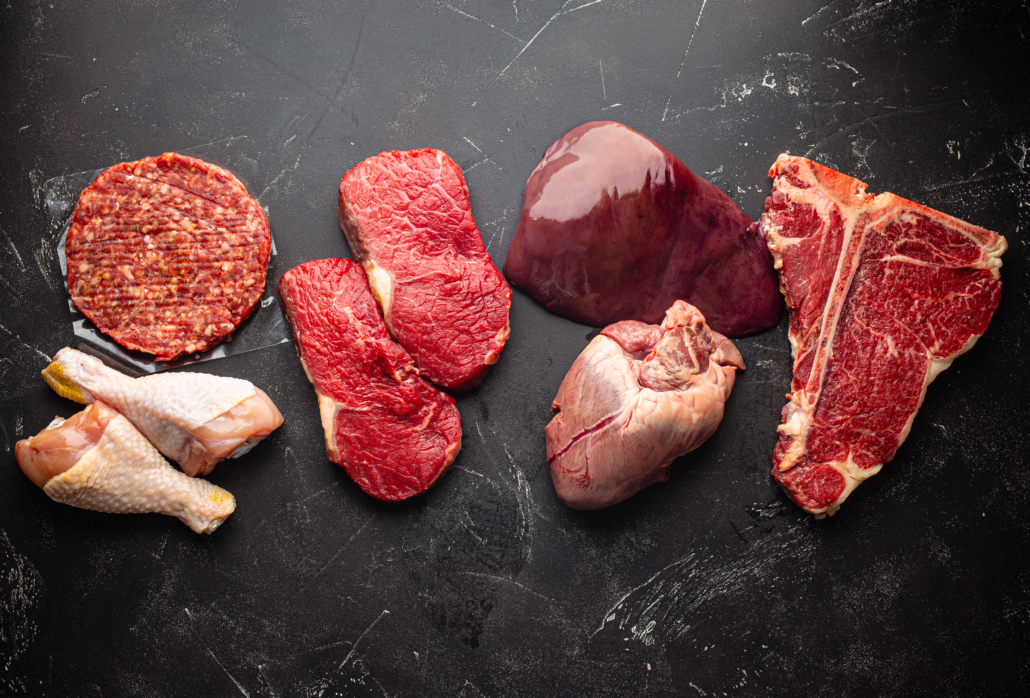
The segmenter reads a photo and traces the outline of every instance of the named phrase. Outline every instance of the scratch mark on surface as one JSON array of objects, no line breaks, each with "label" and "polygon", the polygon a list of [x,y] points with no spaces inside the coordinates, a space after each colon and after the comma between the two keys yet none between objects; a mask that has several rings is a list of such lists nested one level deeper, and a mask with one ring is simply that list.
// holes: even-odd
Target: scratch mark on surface
[{"label": "scratch mark on surface", "polygon": [[490,574],[467,571],[460,572],[458,573],[464,575],[491,579],[507,583],[515,586],[531,594],[556,604],[559,603],[554,599],[542,594],[514,580],[508,578]]},{"label": "scratch mark on surface", "polygon": [[31,127],[29,126],[31,125],[25,125],[25,126],[20,127],[18,132],[20,133],[25,130]]},{"label": "scratch mark on surface", "polygon": [[485,479],[484,475],[476,471],[470,469],[463,466],[453,466],[457,469],[477,476]]},{"label": "scratch mark on surface", "polygon": [[699,27],[700,23],[707,1],[708,0],[703,0],[701,7],[694,26],[691,32],[685,52],[678,71],[676,77],[679,78],[681,74],[694,37],[696,32]]},{"label": "scratch mark on surface", "polygon": [[[486,545],[487,541],[476,533],[463,519],[459,519],[459,523],[474,537],[479,541],[480,545]],[[475,525],[467,511],[463,511],[462,514],[473,526]]]},{"label": "scratch mark on surface", "polygon": [[361,43],[365,18],[365,13],[363,12],[360,20],[358,32],[353,51],[351,57],[340,84],[332,97],[328,102],[325,108],[306,138],[305,142],[309,141],[320,125],[326,114],[339,97],[347,81],[355,63]]},{"label": "scratch mark on surface", "polygon": [[672,95],[669,96],[665,109],[662,116],[662,122],[664,122],[666,118],[671,102]]},{"label": "scratch mark on surface", "polygon": [[960,100],[945,100],[937,102],[928,103],[902,108],[891,108],[891,111],[864,118],[846,125],[822,138],[807,151],[804,157],[808,158],[817,149],[827,141],[836,136],[867,124],[873,124],[878,121],[901,114],[912,114],[917,115],[932,111],[941,106],[954,103]]},{"label": "scratch mark on surface", "polygon": [[486,162],[488,162],[493,165],[506,174],[505,170],[488,156],[473,142],[467,137],[463,136],[463,139],[473,147],[478,152],[483,156],[483,160],[476,163],[462,171],[467,172],[473,169],[477,166]]},{"label": "scratch mark on surface", "polygon": [[46,240],[41,240],[39,250],[33,251],[33,256],[36,262],[37,266],[47,285],[52,291],[58,289],[47,268],[51,258],[50,250],[48,249]]},{"label": "scratch mark on surface", "polygon": [[635,587],[625,594],[609,609],[597,630],[589,636],[592,637],[603,629],[605,623],[615,619],[616,612],[625,601],[635,592],[649,585],[663,573],[672,568],[685,563],[693,559],[695,554],[691,553],[685,559],[675,561],[660,570],[645,582]]},{"label": "scratch mark on surface", "polygon": [[239,690],[246,698],[250,698],[250,695],[244,688],[225,668],[209,648],[205,647],[208,653],[225,674],[229,677]]},{"label": "scratch mark on surface", "polygon": [[4,230],[2,226],[0,226],[0,234],[2,234],[6,242],[7,246],[11,251],[17,260],[19,265],[23,271],[27,271],[26,267],[15,245]]},{"label": "scratch mark on surface", "polygon": [[485,24],[491,28],[497,30],[517,41],[522,41],[520,38],[499,27],[452,6],[448,4],[444,4],[443,6],[454,12],[481,23]]},{"label": "scratch mark on surface", "polygon": [[1010,154],[1007,155],[1019,169],[1021,173],[1026,173],[1026,162],[1027,156],[1030,151],[1030,146],[1028,146],[1025,137],[1021,137],[1019,141],[1013,141],[1013,146],[1021,151],[1022,155],[1018,161]]},{"label": "scratch mark on surface", "polygon": [[347,540],[329,560],[314,574],[312,578],[316,578],[322,574],[342,553],[353,541],[358,535],[362,533],[369,524],[376,518],[376,514],[374,512]]},{"label": "scratch mark on surface", "polygon": [[20,339],[20,336],[15,334],[1,324],[0,329],[19,342],[23,347],[32,351],[45,360],[49,364],[52,358],[38,349],[27,344]]},{"label": "scratch mark on surface", "polygon": [[562,14],[565,7],[572,0],[566,0],[556,13],[541,26],[541,27],[522,48],[510,62],[500,71],[495,80],[503,76],[507,71],[518,59],[533,43],[540,35],[556,18]]},{"label": "scratch mark on surface", "polygon": [[[263,196],[289,171],[296,171],[299,165],[299,161],[304,153],[300,153],[292,167],[284,168],[262,191],[256,198],[260,201]],[[297,136],[294,135],[284,144],[284,145]]]},{"label": "scratch mark on surface", "polygon": [[820,15],[824,11],[832,5],[833,5],[836,0],[833,0],[822,7],[814,14],[801,22],[802,27],[803,26]]},{"label": "scratch mark on surface", "polygon": [[592,1],[578,6],[571,9],[562,14],[568,14],[579,10],[599,3],[605,0],[592,0]]},{"label": "scratch mark on surface", "polygon": [[339,666],[338,670],[343,668],[350,660],[355,653],[359,644],[366,636],[384,616],[389,614],[388,610],[384,609],[379,615],[354,642],[351,649]]},{"label": "scratch mark on surface", "polygon": [[331,99],[330,95],[326,93],[319,88],[311,84],[301,77],[271,58],[257,51],[241,41],[232,37],[226,37],[229,43],[235,44],[249,53],[265,61],[286,75],[292,78],[309,89],[311,91],[327,99]]},{"label": "scratch mark on surface", "polygon": [[894,0],[883,0],[871,6],[861,7],[850,15],[823,27],[823,29],[830,29],[848,21],[877,12],[879,9],[892,3]]},{"label": "scratch mark on surface", "polygon": [[599,57],[599,68],[602,85],[603,98],[606,102],[607,98],[606,89],[603,70],[603,65],[601,60]]}]

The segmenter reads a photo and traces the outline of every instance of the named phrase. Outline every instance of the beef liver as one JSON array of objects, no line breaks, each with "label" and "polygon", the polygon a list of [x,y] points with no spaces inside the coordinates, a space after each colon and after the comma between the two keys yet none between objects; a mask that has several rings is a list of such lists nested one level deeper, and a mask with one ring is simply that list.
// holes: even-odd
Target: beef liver
[{"label": "beef liver", "polygon": [[346,259],[322,259],[305,263],[285,273],[278,289],[293,331],[302,365],[317,394],[329,460],[343,466],[354,481],[367,493],[384,500],[403,500],[425,491],[444,473],[457,456],[461,445],[460,418],[453,399],[420,377],[410,355],[390,339],[361,267]]},{"label": "beef liver", "polygon": [[780,155],[769,174],[776,179],[760,225],[774,258],[790,314],[789,335],[793,350],[793,382],[774,455],[774,476],[800,507],[819,516],[834,513],[855,487],[890,461],[907,435],[930,382],[982,336],[999,302],[1001,256],[1007,246],[1005,237],[888,193],[875,196],[865,193],[866,184],[804,158]]},{"label": "beef liver", "polygon": [[770,256],[751,219],[718,187],[696,175],[676,156],[651,139],[617,122],[603,121],[579,125],[550,146],[526,183],[522,212],[504,264],[504,273],[510,282],[545,305],[550,311],[575,321],[600,327],[625,319],[657,324],[675,300],[682,299],[701,310],[710,328],[733,337],[764,331],[776,325],[784,310]]},{"label": "beef liver", "polygon": [[448,389],[467,390],[480,385],[490,365],[496,362],[509,334],[510,288],[492,262],[473,220],[468,190],[460,168],[442,150],[387,151],[359,163],[342,178],[339,193],[339,220],[355,259],[364,266],[373,292],[394,338],[413,356],[423,376]]}]

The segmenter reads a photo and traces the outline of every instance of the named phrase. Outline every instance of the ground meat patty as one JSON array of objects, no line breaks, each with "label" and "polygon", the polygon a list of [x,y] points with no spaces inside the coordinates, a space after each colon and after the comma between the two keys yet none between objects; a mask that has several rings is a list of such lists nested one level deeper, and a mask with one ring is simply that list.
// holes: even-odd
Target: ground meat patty
[{"label": "ground meat patty", "polygon": [[71,219],[66,245],[69,293],[78,308],[102,331],[127,348],[154,354],[158,360],[171,360],[184,353],[202,352],[221,340],[252,312],[263,292],[270,251],[270,231],[264,211],[230,172],[208,163],[175,153],[117,165],[103,172],[81,195]]}]

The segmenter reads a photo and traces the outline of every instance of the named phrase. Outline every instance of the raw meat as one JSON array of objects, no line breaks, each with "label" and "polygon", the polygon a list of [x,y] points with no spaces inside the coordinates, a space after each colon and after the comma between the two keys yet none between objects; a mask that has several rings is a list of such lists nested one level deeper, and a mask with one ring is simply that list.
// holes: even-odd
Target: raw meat
[{"label": "raw meat", "polygon": [[454,399],[421,378],[411,356],[390,338],[361,267],[348,259],[324,259],[308,262],[287,272],[279,283],[279,293],[291,325],[302,366],[316,390],[329,460],[343,466],[353,480],[368,494],[383,500],[402,500],[424,492],[448,469],[461,448],[461,425]]},{"label": "raw meat", "polygon": [[106,170],[82,193],[74,210],[66,240],[68,287],[75,305],[100,329],[125,347],[156,355],[157,360],[170,360],[182,354],[205,351],[231,333],[254,309],[263,292],[270,251],[270,233],[264,211],[230,172],[206,162],[174,153],[166,153],[158,157],[123,163]]},{"label": "raw meat", "polygon": [[661,327],[628,320],[608,326],[584,350],[568,372],[553,403],[554,418],[546,428],[546,449],[553,482],[560,499],[575,509],[594,509],[616,504],[655,482],[668,480],[671,461],[698,447],[714,433],[723,417],[724,405],[734,385],[736,369],[745,369],[742,357],[729,339],[709,329],[699,310],[682,301],[674,302]]},{"label": "raw meat", "polygon": [[554,313],[595,327],[630,319],[657,324],[675,299],[686,300],[701,311],[712,329],[731,336],[743,336],[775,327],[784,310],[770,256],[747,215],[715,185],[696,176],[677,157],[647,137],[617,122],[591,122],[575,128],[552,145],[526,183],[522,213],[504,264],[504,274],[514,286],[530,294]]},{"label": "raw meat", "polygon": [[789,336],[793,352],[793,382],[774,455],[774,477],[801,508],[818,516],[833,514],[859,483],[878,472],[906,438],[929,383],[958,356],[971,348],[986,329],[1000,298],[1000,259],[1007,246],[1005,237],[888,193],[874,196],[865,192],[866,184],[804,158],[780,155],[769,174],[776,179],[760,225],[781,275],[781,285],[790,313]]},{"label": "raw meat", "polygon": [[365,160],[343,176],[339,192],[339,220],[355,259],[363,265],[392,337],[413,356],[423,376],[450,390],[468,390],[480,385],[489,367],[498,359],[511,330],[508,319],[511,291],[486,251],[471,212],[469,194],[461,169],[442,150],[424,149],[405,152],[389,151]]},{"label": "raw meat", "polygon": [[16,443],[16,458],[23,472],[53,500],[81,508],[110,513],[160,513],[177,517],[197,533],[211,533],[235,510],[235,500],[230,493],[204,480],[192,479],[173,468],[144,436],[125,417],[98,400],[68,420],[56,419],[40,434]]},{"label": "raw meat", "polygon": [[73,349],[64,348],[56,354],[51,364],[41,373],[47,383],[61,396],[85,404],[100,400],[115,408],[131,422],[167,457],[179,463],[186,474],[192,476],[209,474],[218,462],[226,458],[236,458],[248,452],[259,442],[282,424],[282,416],[265,393],[246,380],[199,373],[171,372],[131,378],[108,367],[95,358]]}]

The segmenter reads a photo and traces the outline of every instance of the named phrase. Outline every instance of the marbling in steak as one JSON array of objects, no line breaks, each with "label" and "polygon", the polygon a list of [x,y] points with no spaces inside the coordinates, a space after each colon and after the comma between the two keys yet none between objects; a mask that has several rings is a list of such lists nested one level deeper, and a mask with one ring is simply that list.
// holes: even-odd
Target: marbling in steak
[{"label": "marbling in steak", "polygon": [[855,487],[891,460],[907,435],[930,382],[958,356],[971,348],[987,327],[1000,298],[1000,259],[1007,246],[1005,237],[888,193],[874,196],[865,192],[866,184],[804,158],[780,155],[769,173],[775,180],[760,227],[774,258],[790,314],[789,336],[793,351],[793,382],[774,455],[774,476],[798,505],[817,516],[834,513]]},{"label": "marbling in steak", "polygon": [[174,153],[119,164],[103,172],[81,195],[72,216],[66,240],[68,287],[75,305],[102,331],[127,348],[154,354],[158,360],[171,360],[183,353],[203,352],[232,332],[254,309],[263,292],[270,252],[270,230],[263,210],[230,172],[204,161]]},{"label": "marbling in steak", "polygon": [[442,150],[387,151],[359,163],[342,178],[339,193],[339,220],[355,258],[364,266],[370,285],[394,338],[413,356],[423,376],[448,389],[467,390],[480,385],[490,365],[496,362],[509,334],[510,289],[486,251],[471,212],[468,190],[460,168]]},{"label": "marbling in steak", "polygon": [[343,466],[353,480],[367,493],[382,500],[402,500],[424,492],[449,468],[461,447],[460,418],[453,399],[420,377],[409,354],[391,340],[360,266],[347,259],[322,259],[308,262],[286,272],[279,283],[279,293],[293,331],[302,365],[317,394],[329,460]]}]

